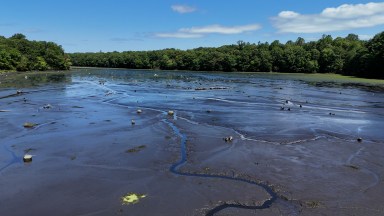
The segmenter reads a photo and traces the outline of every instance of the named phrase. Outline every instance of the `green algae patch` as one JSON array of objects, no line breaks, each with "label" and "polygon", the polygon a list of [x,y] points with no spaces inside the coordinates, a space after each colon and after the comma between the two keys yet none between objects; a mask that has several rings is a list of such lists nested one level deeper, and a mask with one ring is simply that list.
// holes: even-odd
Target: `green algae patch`
[{"label": "green algae patch", "polygon": [[138,203],[140,200],[141,199],[146,197],[146,195],[144,194],[129,193],[121,197],[122,203],[123,205],[127,205],[134,204]]},{"label": "green algae patch", "polygon": [[133,148],[126,150],[126,153],[134,153],[139,152],[147,147],[144,145],[139,145],[141,146],[137,146]]}]

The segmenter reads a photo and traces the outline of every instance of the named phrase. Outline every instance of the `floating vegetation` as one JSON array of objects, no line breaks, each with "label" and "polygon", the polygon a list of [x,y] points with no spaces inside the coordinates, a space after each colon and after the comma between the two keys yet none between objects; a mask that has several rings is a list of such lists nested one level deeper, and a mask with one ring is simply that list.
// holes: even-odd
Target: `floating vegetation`
[{"label": "floating vegetation", "polygon": [[123,205],[127,205],[134,204],[138,203],[140,200],[141,199],[146,197],[146,195],[144,194],[129,193],[121,197],[122,203]]},{"label": "floating vegetation", "polygon": [[32,128],[38,125],[39,124],[28,122],[27,122],[22,125],[26,128]]},{"label": "floating vegetation", "polygon": [[139,152],[147,147],[145,146],[147,145],[139,145],[141,146],[137,146],[133,148],[127,150],[126,153],[134,153]]}]

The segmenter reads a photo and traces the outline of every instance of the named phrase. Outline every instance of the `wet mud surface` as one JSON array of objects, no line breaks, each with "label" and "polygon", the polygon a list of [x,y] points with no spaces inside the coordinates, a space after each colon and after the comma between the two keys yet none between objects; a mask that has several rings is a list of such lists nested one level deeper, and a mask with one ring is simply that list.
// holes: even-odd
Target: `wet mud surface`
[{"label": "wet mud surface", "polygon": [[[77,69],[69,73],[15,76],[14,81],[1,76],[0,93],[0,215],[250,215],[383,215],[384,135],[384,93],[381,88],[332,83],[318,84],[274,75],[172,72],[99,69]],[[130,193],[140,194],[143,198],[132,204],[122,204],[122,197]],[[32,162],[23,163],[25,153],[33,156]],[[31,127],[25,127],[25,123],[32,123]]]}]

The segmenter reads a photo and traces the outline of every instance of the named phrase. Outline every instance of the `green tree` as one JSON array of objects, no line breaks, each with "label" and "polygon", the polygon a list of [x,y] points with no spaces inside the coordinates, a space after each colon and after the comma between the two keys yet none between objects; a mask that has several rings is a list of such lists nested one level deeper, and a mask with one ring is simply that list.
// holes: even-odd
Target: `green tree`
[{"label": "green tree", "polygon": [[365,74],[369,77],[371,77],[384,78],[384,70],[383,72],[384,64],[384,32],[381,32],[373,37],[372,39],[368,41],[367,46],[369,63],[369,67],[368,65],[369,70],[367,74]]}]

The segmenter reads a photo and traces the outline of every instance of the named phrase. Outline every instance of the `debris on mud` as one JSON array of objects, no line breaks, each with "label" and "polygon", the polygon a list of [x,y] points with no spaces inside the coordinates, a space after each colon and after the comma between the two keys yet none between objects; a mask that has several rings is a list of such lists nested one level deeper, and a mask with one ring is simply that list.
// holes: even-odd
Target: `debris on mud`
[{"label": "debris on mud", "polygon": [[230,142],[234,139],[233,138],[232,136],[228,136],[228,137],[223,138],[225,142]]},{"label": "debris on mud", "polygon": [[137,203],[141,200],[140,199],[144,198],[148,195],[143,194],[129,193],[121,197],[122,203],[124,205],[136,204]]}]

